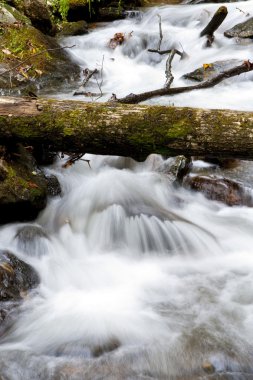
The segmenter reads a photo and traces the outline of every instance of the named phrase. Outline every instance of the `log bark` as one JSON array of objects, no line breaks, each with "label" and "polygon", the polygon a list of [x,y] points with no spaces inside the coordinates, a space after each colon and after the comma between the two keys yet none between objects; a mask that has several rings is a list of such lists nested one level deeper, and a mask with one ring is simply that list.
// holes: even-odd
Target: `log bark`
[{"label": "log bark", "polygon": [[0,145],[21,142],[30,145],[42,145],[47,146],[56,151],[76,152],[128,156],[138,159],[144,159],[149,153],[159,153],[165,156],[181,154],[188,155],[202,155],[215,157],[253,159],[253,112],[242,112],[227,110],[210,110],[157,106],[132,105],[120,104],[116,102],[108,103],[86,103],[78,101],[22,98],[0,97]]},{"label": "log bark", "polygon": [[213,36],[214,33],[222,23],[226,17],[228,13],[227,9],[225,6],[221,6],[215,13],[214,15],[206,27],[201,31],[200,36],[201,37],[206,35],[209,36]]}]

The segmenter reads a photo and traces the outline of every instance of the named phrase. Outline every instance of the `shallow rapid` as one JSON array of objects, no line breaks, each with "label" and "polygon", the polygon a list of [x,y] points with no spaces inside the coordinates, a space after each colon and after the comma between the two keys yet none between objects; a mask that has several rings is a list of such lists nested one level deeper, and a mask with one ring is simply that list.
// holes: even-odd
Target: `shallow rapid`
[{"label": "shallow rapid", "polygon": [[11,379],[141,379],[145,378],[166,379],[192,378],[203,373],[202,365],[208,360],[219,373],[232,374],[232,378],[241,379],[244,373],[252,373],[253,331],[252,325],[253,305],[253,264],[252,247],[253,209],[245,207],[228,207],[182,189],[172,187],[169,178],[158,169],[170,164],[154,154],[143,163],[137,163],[130,159],[96,156],[89,156],[91,168],[82,160],[67,170],[62,168],[63,162],[59,160],[49,171],[57,175],[63,188],[63,196],[52,200],[34,224],[42,226],[49,240],[37,239],[37,245],[27,243],[23,248],[17,243],[16,233],[22,224],[14,224],[3,227],[0,232],[1,248],[8,249],[35,267],[39,274],[41,283],[24,301],[16,321],[2,338],[0,359],[1,373]]},{"label": "shallow rapid", "polygon": [[[234,38],[228,39],[223,33],[235,25],[246,21],[252,14],[253,0],[243,2],[227,3],[228,15],[215,34],[215,40],[211,48],[205,48],[206,37],[198,37],[201,31],[221,4],[175,5],[151,8],[143,13],[142,17],[132,18],[121,21],[116,21],[107,25],[93,30],[87,35],[67,38],[62,41],[63,45],[71,46],[75,43],[75,47],[69,50],[70,54],[77,60],[82,69],[88,68],[92,70],[96,68],[100,71],[96,79],[91,79],[83,91],[100,94],[99,84],[104,95],[97,101],[106,101],[110,99],[113,92],[119,98],[132,93],[139,93],[157,89],[163,87],[165,83],[165,65],[167,57],[148,52],[147,49],[157,49],[159,41],[159,27],[157,14],[161,16],[163,36],[161,50],[175,48],[186,53],[188,58],[181,60],[179,56],[175,57],[172,64],[172,71],[175,78],[172,87],[194,84],[194,82],[182,79],[183,75],[207,64],[217,61],[233,59],[244,61],[252,58],[252,40]],[[226,80],[214,88],[198,90],[173,96],[159,97],[146,101],[146,103],[207,108],[223,108],[243,110],[252,110],[253,98],[252,86],[253,72],[240,75]],[[111,50],[108,45],[111,38],[118,32],[124,33],[127,39],[125,43]],[[79,100],[93,101],[99,97],[95,95],[91,97],[78,97]],[[58,96],[72,98],[73,91]],[[130,32],[132,36],[128,38]]]}]

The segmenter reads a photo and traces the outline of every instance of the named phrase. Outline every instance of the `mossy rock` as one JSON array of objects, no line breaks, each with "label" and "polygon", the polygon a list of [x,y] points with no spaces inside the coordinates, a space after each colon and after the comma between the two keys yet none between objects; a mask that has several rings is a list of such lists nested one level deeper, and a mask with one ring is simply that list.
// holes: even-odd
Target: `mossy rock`
[{"label": "mossy rock", "polygon": [[14,153],[10,154],[10,157],[3,163],[7,173],[6,177],[0,182],[0,223],[6,223],[14,221],[21,221],[34,219],[41,210],[45,207],[47,198],[47,182],[43,174],[36,166],[33,158],[21,145]]},{"label": "mossy rock", "polygon": [[79,20],[81,21],[71,22],[63,22],[59,27],[59,32],[56,34],[59,36],[73,36],[87,34],[88,32],[88,24],[83,20]]},{"label": "mossy rock", "polygon": [[1,95],[7,95],[25,94],[29,90],[35,91],[38,88],[58,88],[68,84],[75,79],[79,78],[80,69],[76,63],[72,62],[67,52],[60,48],[59,44],[53,38],[46,36],[38,30],[31,26],[18,24],[12,24],[1,28],[0,44],[5,47],[4,51],[0,50],[0,72],[3,72],[11,68],[16,66],[23,60],[24,64],[11,71],[12,75],[10,80],[10,72],[0,76]]},{"label": "mossy rock", "polygon": [[28,25],[31,25],[31,22],[29,18],[25,16],[22,12],[20,12],[15,8],[7,4],[0,4],[0,23],[3,24],[10,24],[19,22],[20,23]]}]

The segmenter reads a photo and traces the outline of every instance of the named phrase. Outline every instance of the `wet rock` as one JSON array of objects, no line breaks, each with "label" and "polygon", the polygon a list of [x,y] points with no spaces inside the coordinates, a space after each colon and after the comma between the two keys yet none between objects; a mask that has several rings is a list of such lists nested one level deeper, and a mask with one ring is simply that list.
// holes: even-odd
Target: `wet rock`
[{"label": "wet rock", "polygon": [[[26,95],[28,91],[37,92],[38,90],[49,89],[53,91],[54,89],[66,86],[74,80],[79,78],[80,69],[78,65],[72,62],[66,50],[62,50],[57,42],[52,38],[45,35],[30,25],[16,24],[10,24],[2,29],[0,36],[0,44],[6,48],[0,54],[0,87],[0,95],[18,95],[22,94]],[[11,71],[11,87],[10,84],[10,75],[9,70],[22,61],[26,61],[25,64]],[[31,56],[33,56],[32,60],[28,61]],[[49,48],[54,50],[47,51]]]},{"label": "wet rock", "polygon": [[47,194],[50,196],[57,196],[61,194],[61,187],[59,182],[56,176],[52,175],[48,175],[47,177],[46,175],[47,187]]},{"label": "wet rock", "polygon": [[213,374],[215,372],[215,368],[213,364],[207,360],[203,362],[202,367],[204,371],[208,374]]},{"label": "wet rock", "polygon": [[181,183],[184,176],[189,172],[192,165],[191,157],[190,159],[182,155],[174,157],[170,157],[169,159],[165,160],[160,155],[156,154],[150,154],[147,158],[144,164],[152,170],[160,173],[164,173],[171,182],[176,182]]},{"label": "wet rock", "polygon": [[30,19],[33,26],[41,31],[46,34],[54,34],[53,31],[53,26],[50,15],[49,9],[48,9],[46,1],[40,0],[25,0],[23,3],[23,10],[25,15]]},{"label": "wet rock", "polygon": [[19,259],[11,253],[7,251],[0,250],[0,301],[19,300],[25,297],[28,291],[35,287],[39,284],[39,278],[35,270],[29,265],[23,261]]},{"label": "wet rock", "polygon": [[32,156],[21,146],[19,146],[16,151],[9,157],[8,162],[5,160],[5,167],[7,171],[7,174],[4,180],[0,181],[0,223],[7,223],[13,221],[22,221],[34,219],[41,210],[45,207],[47,198],[47,183],[43,173],[38,169]]},{"label": "wet rock", "polygon": [[121,344],[120,343],[118,340],[119,339],[112,339],[106,343],[96,346],[92,351],[92,353],[94,357],[98,357],[104,354],[105,353],[111,352],[115,350],[120,347]]},{"label": "wet rock", "polygon": [[243,205],[253,207],[253,201],[251,195],[238,183],[234,181],[225,178],[221,178],[204,176],[187,176],[183,182],[183,186],[186,188],[201,192],[209,199],[219,201],[224,203],[230,206]]},{"label": "wet rock", "polygon": [[183,75],[183,78],[186,79],[194,81],[201,82],[213,78],[224,71],[232,68],[243,63],[241,60],[233,59],[229,60],[221,61],[214,61],[216,62],[206,64],[199,68],[189,73]]},{"label": "wet rock", "polygon": [[59,32],[56,34],[59,36],[73,36],[87,34],[88,32],[88,25],[86,21],[82,20],[74,22],[65,22],[61,24],[59,28]]},{"label": "wet rock", "polygon": [[49,239],[46,233],[42,227],[34,225],[28,225],[20,228],[17,232],[15,238],[17,245],[18,249],[27,254],[33,256],[41,257],[49,252]]},{"label": "wet rock", "polygon": [[240,23],[236,25],[232,28],[224,32],[224,35],[229,38],[237,37],[240,38],[248,38],[252,39],[253,37],[253,16],[246,21],[242,23]]}]

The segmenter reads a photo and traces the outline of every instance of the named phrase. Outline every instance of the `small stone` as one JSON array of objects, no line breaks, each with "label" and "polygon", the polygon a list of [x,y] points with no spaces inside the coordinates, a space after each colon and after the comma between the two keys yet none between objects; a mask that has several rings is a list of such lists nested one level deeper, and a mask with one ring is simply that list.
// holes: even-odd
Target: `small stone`
[{"label": "small stone", "polygon": [[202,365],[203,370],[207,373],[209,374],[213,374],[215,372],[215,368],[212,363],[208,361],[204,361]]}]

